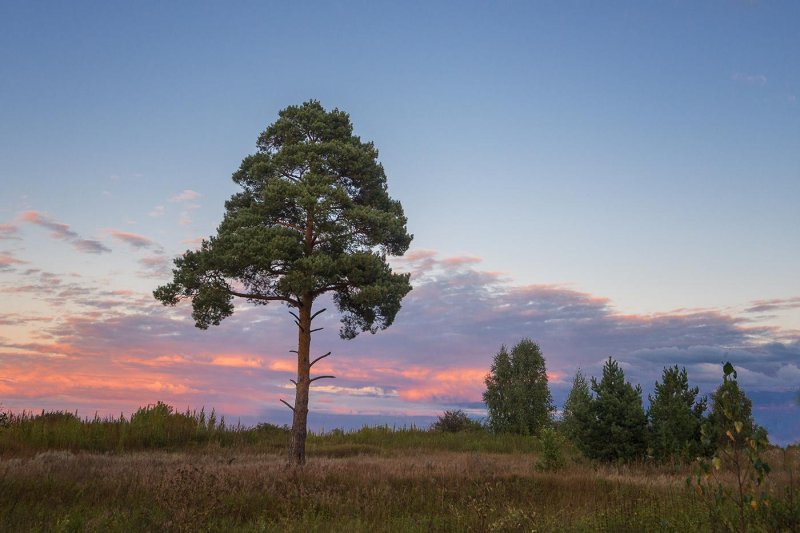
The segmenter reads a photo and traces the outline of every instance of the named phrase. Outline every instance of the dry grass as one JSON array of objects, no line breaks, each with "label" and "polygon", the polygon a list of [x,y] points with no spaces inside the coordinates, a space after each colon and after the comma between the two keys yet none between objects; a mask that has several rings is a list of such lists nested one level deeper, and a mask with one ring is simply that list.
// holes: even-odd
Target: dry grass
[{"label": "dry grass", "polygon": [[0,463],[3,497],[0,507],[0,522],[7,530],[76,531],[150,530],[193,531],[201,530],[284,531],[610,531],[658,529],[676,531],[702,526],[702,508],[685,493],[684,476],[666,474],[653,478],[648,471],[623,473],[611,468],[592,469],[578,463],[559,473],[537,473],[533,455],[442,452],[336,458],[312,458],[304,468],[292,468],[279,455],[244,453],[219,449],[203,453],[141,452],[117,455],[59,452],[43,452],[30,459],[10,459]]}]

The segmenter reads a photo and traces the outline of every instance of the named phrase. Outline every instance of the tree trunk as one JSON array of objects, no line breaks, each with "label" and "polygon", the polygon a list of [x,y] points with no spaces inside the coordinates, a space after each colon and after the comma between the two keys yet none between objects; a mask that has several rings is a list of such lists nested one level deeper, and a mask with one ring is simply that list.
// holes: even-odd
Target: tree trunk
[{"label": "tree trunk", "polygon": [[298,358],[298,365],[296,391],[296,397],[294,406],[290,445],[289,450],[289,463],[296,465],[305,465],[305,446],[307,434],[307,423],[310,381],[310,354],[311,332],[311,310],[312,300],[310,295],[303,298],[302,305],[299,309],[298,344],[297,354]]}]

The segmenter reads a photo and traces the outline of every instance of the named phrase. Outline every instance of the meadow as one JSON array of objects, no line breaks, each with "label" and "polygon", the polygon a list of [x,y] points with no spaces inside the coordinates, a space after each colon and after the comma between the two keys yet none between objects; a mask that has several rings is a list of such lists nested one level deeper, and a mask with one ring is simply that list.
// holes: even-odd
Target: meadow
[{"label": "meadow", "polygon": [[[265,424],[252,428],[229,426],[204,411],[179,413],[160,403],[141,410],[131,418],[81,419],[70,412],[6,415],[0,421],[0,529],[6,531],[706,531],[725,530],[719,512],[734,512],[730,505],[702,496],[688,479],[695,474],[692,465],[648,462],[610,464],[587,461],[565,443],[563,468],[550,469],[542,467],[542,441],[519,435],[496,435],[480,430],[452,433],[424,429],[376,427],[308,435],[308,463],[303,467],[289,466],[286,456],[288,429]],[[798,530],[795,480],[797,451],[774,448],[765,453],[773,468],[770,481],[772,507],[747,512],[761,513],[748,530]],[[719,483],[730,487],[735,478],[724,471]]]}]

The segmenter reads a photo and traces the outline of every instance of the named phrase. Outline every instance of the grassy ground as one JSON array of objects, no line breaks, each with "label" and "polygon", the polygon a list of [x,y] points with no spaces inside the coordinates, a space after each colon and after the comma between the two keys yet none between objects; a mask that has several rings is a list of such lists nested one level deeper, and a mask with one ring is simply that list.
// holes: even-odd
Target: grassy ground
[{"label": "grassy ground", "polygon": [[537,473],[532,454],[415,450],[344,457],[311,456],[307,465],[300,469],[287,466],[283,455],[250,453],[220,448],[191,452],[139,452],[119,454],[44,452],[32,458],[4,460],[0,465],[0,521],[4,530],[19,531],[200,531],[695,531],[705,529],[706,511],[685,489],[685,475],[638,469],[593,468],[577,464],[557,473]]},{"label": "grassy ground", "polygon": [[[81,420],[67,413],[13,416],[0,420],[0,531],[597,531],[720,531],[715,511],[732,512],[729,501],[715,508],[685,483],[692,467],[650,464],[610,465],[591,463],[567,448],[565,468],[555,472],[540,471],[540,442],[530,437],[492,434],[482,431],[447,433],[410,429],[368,428],[308,435],[308,464],[302,468],[289,467],[284,456],[289,435],[285,429],[267,425],[256,428],[226,427],[203,413],[176,414],[166,407],[146,408],[131,419]],[[775,469],[770,520],[782,512],[780,522],[758,522],[760,531],[796,531],[798,506],[790,501],[797,491],[784,492],[794,481],[796,451],[773,450],[767,458]],[[730,488],[733,478],[722,471],[720,481]]]}]

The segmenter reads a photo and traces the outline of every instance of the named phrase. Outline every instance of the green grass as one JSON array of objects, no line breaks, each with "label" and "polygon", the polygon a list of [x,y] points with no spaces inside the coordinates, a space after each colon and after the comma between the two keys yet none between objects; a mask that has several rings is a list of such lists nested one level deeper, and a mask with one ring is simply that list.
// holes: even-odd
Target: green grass
[{"label": "green grass", "polygon": [[[213,411],[209,416],[203,411],[177,412],[171,407],[160,402],[138,410],[128,420],[125,416],[83,419],[72,413],[60,411],[33,413],[9,414],[0,430],[0,456],[9,457],[31,455],[39,452],[52,450],[85,451],[111,453],[150,450],[187,450],[211,447],[246,449],[258,453],[271,452],[278,453],[286,448],[289,436],[288,428],[267,424],[250,427],[226,425],[224,419],[217,419]],[[365,427],[359,430],[344,431],[334,430],[324,433],[309,433],[307,447],[309,455],[343,457],[362,454],[371,455],[418,448],[446,451],[477,451],[493,453],[528,453],[535,451],[537,444],[534,439],[516,435],[493,435],[483,430],[466,433],[452,433],[431,431],[414,428]]]}]

